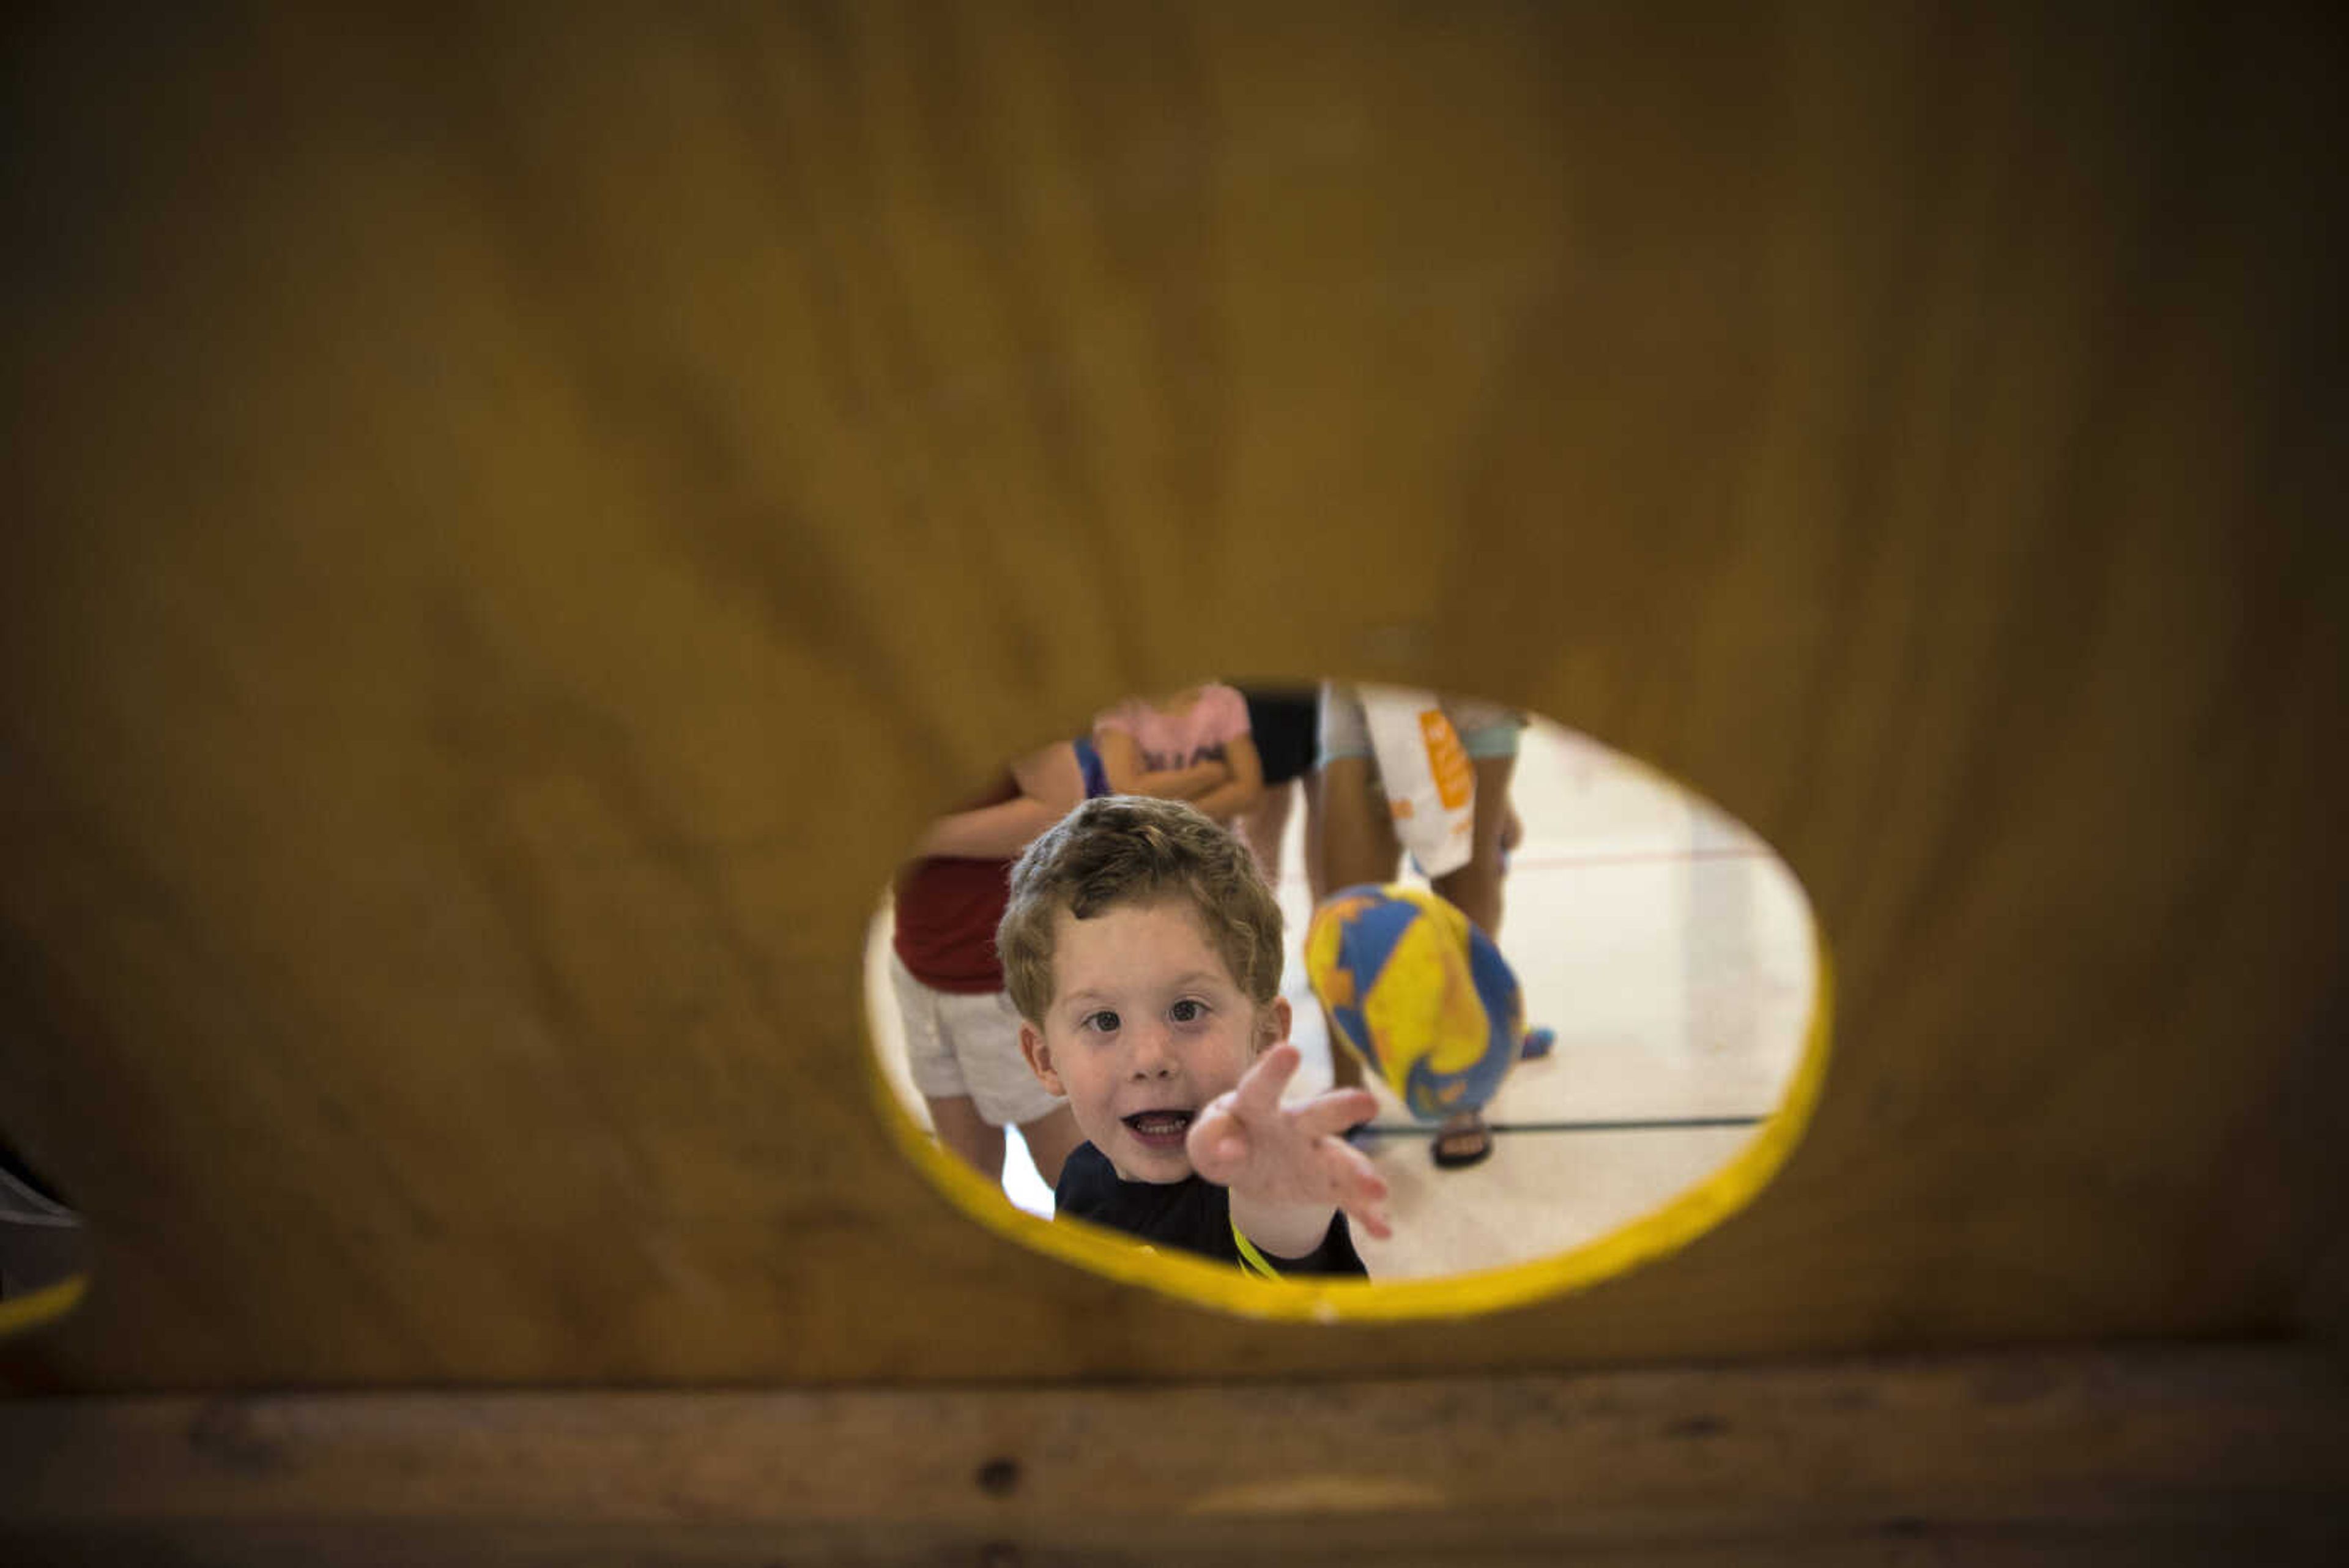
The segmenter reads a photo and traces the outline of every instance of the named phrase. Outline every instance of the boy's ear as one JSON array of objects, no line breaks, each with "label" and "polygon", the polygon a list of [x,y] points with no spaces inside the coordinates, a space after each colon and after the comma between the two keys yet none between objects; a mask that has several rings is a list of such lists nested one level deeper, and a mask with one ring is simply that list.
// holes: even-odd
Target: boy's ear
[{"label": "boy's ear", "polygon": [[1289,1038],[1293,1019],[1291,1005],[1286,996],[1277,996],[1261,1015],[1256,1050],[1258,1054]]},{"label": "boy's ear", "polygon": [[1019,1031],[1019,1043],[1023,1057],[1040,1083],[1053,1095],[1065,1096],[1066,1091],[1051,1063],[1050,1048],[1040,1031],[1023,1018]]}]

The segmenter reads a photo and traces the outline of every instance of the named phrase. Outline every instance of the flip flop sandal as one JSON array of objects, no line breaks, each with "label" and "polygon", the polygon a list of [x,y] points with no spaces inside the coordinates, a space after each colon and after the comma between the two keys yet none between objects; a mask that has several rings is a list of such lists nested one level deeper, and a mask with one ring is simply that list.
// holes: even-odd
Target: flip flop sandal
[{"label": "flip flop sandal", "polygon": [[[1433,1140],[1431,1149],[1433,1163],[1440,1168],[1461,1168],[1475,1165],[1489,1158],[1493,1150],[1491,1128],[1481,1124],[1475,1127],[1437,1134]],[[1464,1140],[1473,1137],[1479,1140],[1473,1149],[1446,1148],[1447,1142]]]}]

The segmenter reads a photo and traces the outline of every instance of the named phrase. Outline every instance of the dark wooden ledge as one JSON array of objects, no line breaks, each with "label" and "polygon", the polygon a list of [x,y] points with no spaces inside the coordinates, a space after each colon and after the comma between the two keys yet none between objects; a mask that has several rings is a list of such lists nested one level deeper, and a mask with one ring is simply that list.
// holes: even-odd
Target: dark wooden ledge
[{"label": "dark wooden ledge", "polygon": [[0,1407],[0,1539],[9,1561],[734,1563],[1397,1560],[1529,1561],[1570,1549],[1577,1561],[2319,1561],[2349,1541],[2349,1462],[2341,1363],[2297,1347],[2217,1346],[1511,1377],[1104,1388],[320,1395],[28,1400]]}]

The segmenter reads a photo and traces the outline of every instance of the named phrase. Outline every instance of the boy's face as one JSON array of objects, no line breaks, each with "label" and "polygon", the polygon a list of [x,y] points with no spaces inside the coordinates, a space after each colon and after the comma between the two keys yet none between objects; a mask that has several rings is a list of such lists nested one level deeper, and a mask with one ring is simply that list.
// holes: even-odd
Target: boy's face
[{"label": "boy's face", "polygon": [[1290,1016],[1284,998],[1259,1011],[1236,982],[1187,901],[1178,897],[1115,906],[1081,921],[1064,908],[1054,917],[1053,998],[1042,1021],[1022,1021],[1021,1044],[1030,1066],[1048,1088],[1067,1097],[1079,1127],[1126,1180],[1171,1184],[1193,1174],[1185,1141],[1194,1116],[1212,1099],[1236,1087],[1259,1049],[1287,1036]]}]

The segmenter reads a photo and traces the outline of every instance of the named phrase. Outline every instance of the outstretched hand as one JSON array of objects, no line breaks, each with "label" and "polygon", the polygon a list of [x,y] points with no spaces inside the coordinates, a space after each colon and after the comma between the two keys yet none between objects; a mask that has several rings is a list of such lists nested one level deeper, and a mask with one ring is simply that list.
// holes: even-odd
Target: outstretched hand
[{"label": "outstretched hand", "polygon": [[1195,1119],[1185,1140],[1188,1158],[1197,1174],[1258,1205],[1341,1210],[1376,1239],[1392,1235],[1382,1205],[1388,1186],[1366,1157],[1337,1136],[1374,1116],[1378,1102],[1366,1089],[1353,1088],[1322,1094],[1290,1106],[1281,1104],[1281,1093],[1302,1060],[1298,1047],[1285,1041],[1265,1053],[1233,1090],[1210,1102]]}]

